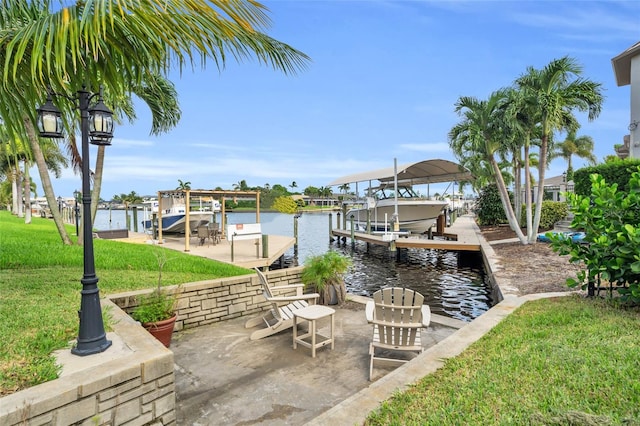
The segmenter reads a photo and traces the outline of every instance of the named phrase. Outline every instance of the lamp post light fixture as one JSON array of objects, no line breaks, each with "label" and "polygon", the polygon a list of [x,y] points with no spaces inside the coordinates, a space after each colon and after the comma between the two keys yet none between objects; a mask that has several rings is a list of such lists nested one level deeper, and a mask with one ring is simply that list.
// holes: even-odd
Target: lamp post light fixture
[{"label": "lamp post light fixture", "polygon": [[[77,92],[76,96],[59,95],[71,100],[75,103],[81,114],[82,168],[82,180],[83,228],[84,272],[82,279],[81,306],[79,312],[79,332],[76,346],[70,350],[73,355],[84,356],[103,352],[111,346],[112,342],[106,339],[99,296],[98,279],[95,272],[95,263],[93,245],[91,210],[91,198],[89,156],[89,142],[96,145],[110,145],[113,134],[113,113],[102,103],[102,92],[94,94],[82,89]],[[52,101],[50,92],[46,103],[38,109],[38,117],[37,124],[41,137],[58,138],[63,138],[62,119],[62,114]],[[90,106],[91,101],[97,96],[98,100],[94,105]]]}]

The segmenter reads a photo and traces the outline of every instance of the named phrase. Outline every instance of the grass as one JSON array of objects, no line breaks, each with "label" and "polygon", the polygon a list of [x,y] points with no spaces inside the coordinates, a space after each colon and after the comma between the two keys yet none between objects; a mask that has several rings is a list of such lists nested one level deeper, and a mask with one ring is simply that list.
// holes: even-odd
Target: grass
[{"label": "grass", "polygon": [[[51,351],[64,348],[77,337],[81,285],[80,280],[83,275],[83,246],[64,246],[51,219],[34,218],[29,226],[6,211],[0,211],[0,360],[0,396],[57,378],[58,370],[51,355]],[[127,243],[110,240],[94,240],[95,263],[101,296],[125,291],[155,287],[158,280],[158,250],[165,251],[168,260],[162,271],[162,285],[168,285],[248,274],[249,270],[152,245]],[[71,225],[68,229],[71,236],[76,230]]]},{"label": "grass", "polygon": [[434,374],[424,378],[404,392],[395,395],[368,418],[366,425],[450,425],[471,424],[494,425],[530,424],[537,425],[596,425],[615,424],[640,425],[640,344],[640,315],[638,310],[625,310],[611,302],[572,297],[527,302],[459,356],[446,362],[445,366]]},{"label": "grass", "polygon": [[[640,313],[636,310],[625,310],[610,302],[572,297],[565,297],[526,303],[458,357],[447,361],[443,368],[385,402],[367,420],[366,425],[450,425],[471,424],[494,425],[530,424],[615,424],[640,425],[640,344]],[[0,390],[0,396],[55,378],[57,370],[50,355],[52,350],[63,348],[77,336],[77,310],[79,306],[82,270],[82,246],[63,246],[51,220],[35,218],[30,226],[6,212],[0,212]],[[102,295],[154,286],[158,276],[157,259],[153,251],[159,247],[95,239],[96,268]],[[165,285],[250,273],[246,270],[168,250],[169,261],[162,271]]]}]

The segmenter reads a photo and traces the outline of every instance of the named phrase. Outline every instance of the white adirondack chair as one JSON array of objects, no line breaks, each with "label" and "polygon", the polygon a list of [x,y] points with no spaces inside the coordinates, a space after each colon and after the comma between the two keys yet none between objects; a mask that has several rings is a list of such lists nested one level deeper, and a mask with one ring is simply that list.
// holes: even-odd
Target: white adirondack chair
[{"label": "white adirondack chair", "polygon": [[[285,330],[291,328],[293,324],[293,312],[300,309],[316,303],[320,295],[316,293],[303,294],[304,284],[298,284],[282,286],[270,286],[266,277],[258,268],[255,268],[263,288],[263,294],[265,298],[271,305],[270,309],[263,315],[249,320],[245,323],[245,328],[253,328],[262,325],[263,327],[258,329],[251,334],[250,339],[257,340]],[[290,291],[296,289],[296,295],[290,296],[277,296],[273,293],[284,291]]]},{"label": "white adirondack chair", "polygon": [[373,334],[369,349],[370,359],[369,381],[372,379],[374,363],[379,362],[395,365],[400,365],[411,360],[405,355],[409,353],[418,354],[424,351],[421,341],[421,329],[428,327],[430,320],[430,309],[428,305],[423,305],[424,299],[423,295],[412,290],[398,287],[380,289],[374,293],[373,300],[367,303],[365,311],[368,322],[373,323]]}]

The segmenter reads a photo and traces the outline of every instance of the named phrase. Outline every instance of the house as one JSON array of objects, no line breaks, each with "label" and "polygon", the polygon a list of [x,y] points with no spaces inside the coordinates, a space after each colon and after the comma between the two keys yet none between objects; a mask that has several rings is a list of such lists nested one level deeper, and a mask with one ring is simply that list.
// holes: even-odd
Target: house
[{"label": "house", "polygon": [[629,132],[629,139],[623,139],[624,144],[615,148],[621,159],[627,156],[631,158],[640,158],[640,41],[633,45],[612,59],[612,63],[618,87],[630,85],[630,119],[628,127]]},{"label": "house", "polygon": [[[565,192],[574,192],[574,182],[571,180],[566,182],[566,174],[563,173],[562,175],[545,178],[544,185],[544,196],[543,200],[558,201],[566,201]],[[537,197],[538,186],[537,184],[532,187],[532,196],[533,204],[537,202],[536,196]],[[524,190],[523,192],[523,202],[524,200]]]}]

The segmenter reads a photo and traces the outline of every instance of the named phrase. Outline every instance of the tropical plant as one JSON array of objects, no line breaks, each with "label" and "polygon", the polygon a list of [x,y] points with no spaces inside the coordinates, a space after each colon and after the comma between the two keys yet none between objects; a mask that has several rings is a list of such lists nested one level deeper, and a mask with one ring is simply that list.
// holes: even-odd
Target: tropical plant
[{"label": "tropical plant", "polygon": [[[140,2],[132,0],[93,2],[80,2],[50,11],[50,2],[46,0],[23,2],[2,0],[0,18],[0,59],[4,65],[0,90],[0,117],[7,125],[11,136],[29,141],[48,202],[53,205],[55,196],[43,159],[34,125],[37,105],[41,104],[46,92],[72,94],[86,87],[93,91],[104,83],[106,100],[117,113],[134,118],[131,94],[136,93],[150,106],[155,119],[171,128],[175,125],[177,102],[157,95],[172,86],[164,77],[176,63],[180,71],[191,65],[194,69],[199,59],[202,66],[210,59],[222,70],[229,56],[238,60],[254,57],[260,62],[287,73],[294,73],[305,66],[309,58],[302,53],[266,35],[263,31],[269,24],[265,6],[251,0],[225,1],[221,0],[169,1]],[[77,109],[74,101],[65,98],[57,100],[67,129],[75,129],[77,125]],[[93,199],[98,199],[103,151],[98,150]],[[64,243],[71,244],[59,214],[54,211],[54,219]],[[69,138],[75,138],[71,130]]]},{"label": "tropical plant", "polygon": [[[523,244],[535,242],[540,223],[542,202],[537,204],[532,213],[531,185],[533,179],[529,170],[531,163],[530,146],[538,145],[538,193],[536,199],[544,200],[544,175],[551,157],[550,150],[555,132],[577,129],[578,123],[572,111],[588,111],[589,120],[595,119],[599,114],[602,102],[601,85],[580,77],[582,69],[573,59],[566,57],[553,61],[541,70],[529,67],[524,75],[517,79],[514,86],[494,92],[486,102],[469,97],[461,97],[456,104],[456,111],[465,118],[449,132],[450,146],[463,165],[486,181],[491,177],[497,184],[509,224]],[[506,184],[507,180],[502,168],[509,163],[513,169],[515,181],[515,205],[520,206],[521,169],[524,169],[525,199],[527,236],[520,231],[519,208],[514,209],[508,201]]]},{"label": "tropical plant", "polygon": [[464,158],[469,152],[476,158],[487,162],[491,169],[509,225],[515,232],[521,242],[526,243],[527,239],[521,231],[518,218],[514,211],[501,168],[495,155],[500,150],[504,148],[501,144],[502,139],[501,129],[498,116],[502,114],[502,107],[507,95],[507,90],[503,89],[491,94],[488,100],[482,101],[472,97],[460,97],[456,103],[454,110],[465,118],[450,130],[449,135],[450,145],[456,156]]},{"label": "tropical plant", "polygon": [[[337,252],[330,250],[323,254],[309,257],[305,262],[304,268],[301,275],[301,279],[305,286],[314,287],[319,294],[319,304],[329,304],[333,299],[339,304],[343,304],[346,299],[346,285],[344,281],[344,275],[352,264],[351,259]],[[335,297],[332,297],[332,292]]]},{"label": "tropical plant", "polygon": [[178,188],[177,186],[176,190],[190,190],[191,188],[191,182],[187,181],[188,182],[183,182],[182,180],[178,179]]},{"label": "tropical plant", "polygon": [[555,143],[551,154],[551,158],[563,158],[567,163],[566,177],[567,181],[573,180],[573,172],[572,159],[574,155],[580,158],[586,159],[593,166],[597,160],[593,153],[594,145],[593,139],[589,136],[576,136],[577,132],[574,130],[570,130],[567,135],[564,141]]},{"label": "tropical plant", "polygon": [[[575,59],[564,57],[552,61],[542,69],[528,68],[526,73],[516,80],[517,87],[522,91],[527,106],[525,111],[530,114],[534,114],[534,121],[539,128],[540,140],[538,172],[538,193],[536,199],[544,200],[544,179],[550,155],[549,151],[552,144],[554,132],[562,130],[576,130],[579,126],[572,111],[588,111],[588,120],[592,121],[599,116],[603,100],[602,88],[600,83],[596,83],[588,79],[581,78],[582,68]],[[537,203],[533,219],[532,232],[528,233],[529,242],[534,242],[538,231],[540,220],[542,203]]]},{"label": "tropical plant", "polygon": [[585,237],[582,243],[576,242],[569,238],[561,238],[562,234],[548,234],[553,250],[562,255],[570,255],[570,262],[581,262],[586,269],[579,272],[576,278],[567,278],[567,283],[571,288],[580,284],[583,289],[588,288],[591,296],[596,284],[601,284],[602,279],[607,282],[610,290],[617,290],[622,296],[622,300],[640,304],[640,258],[637,253],[640,242],[640,166],[631,174],[628,191],[619,191],[617,184],[607,184],[604,178],[597,174],[590,175],[591,191],[590,195],[568,194],[568,201],[574,216],[571,227],[585,231]]},{"label": "tropical plant", "polygon": [[243,179],[237,183],[234,183],[233,186],[233,190],[238,191],[248,191],[249,189],[246,180]]}]

